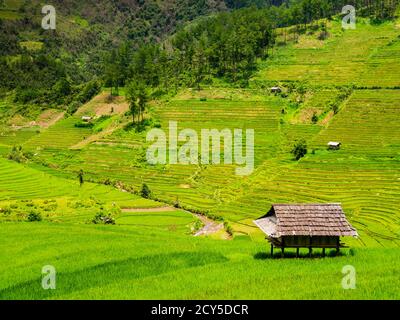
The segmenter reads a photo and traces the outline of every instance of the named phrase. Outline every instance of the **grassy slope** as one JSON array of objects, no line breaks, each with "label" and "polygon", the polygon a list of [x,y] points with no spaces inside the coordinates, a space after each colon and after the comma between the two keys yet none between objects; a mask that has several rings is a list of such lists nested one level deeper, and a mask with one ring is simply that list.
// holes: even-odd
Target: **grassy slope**
[{"label": "grassy slope", "polygon": [[[2,237],[0,263],[0,298],[39,299],[176,299],[292,299],[399,299],[398,287],[399,249],[357,249],[354,256],[348,255],[336,258],[316,259],[268,259],[265,253],[265,244],[253,242],[241,237],[232,241],[222,241],[190,238],[178,235],[172,238],[170,233],[158,231],[148,232],[142,228],[117,226],[111,227],[48,224],[8,223],[1,226]],[[57,290],[47,291],[40,289],[41,268],[49,263],[57,269]],[[354,265],[357,273],[357,290],[343,290],[341,286],[343,275],[340,270],[346,265]]]},{"label": "grassy slope", "polygon": [[[273,202],[342,202],[350,220],[360,230],[361,240],[352,245],[399,246],[399,216],[396,210],[399,194],[396,184],[398,180],[399,164],[398,107],[400,103],[398,90],[388,89],[400,85],[400,79],[394,76],[399,65],[393,58],[397,56],[400,31],[396,22],[371,27],[366,20],[360,20],[357,30],[341,31],[339,22],[332,21],[328,40],[314,44],[317,34],[301,36],[298,43],[278,48],[268,66],[256,75],[254,83],[273,80],[306,80],[309,91],[302,106],[294,110],[289,100],[271,95],[264,89],[249,89],[209,88],[200,92],[186,91],[170,100],[153,105],[152,112],[160,121],[164,129],[168,130],[168,121],[177,119],[180,128],[192,128],[198,131],[202,128],[254,128],[256,132],[256,172],[248,178],[237,178],[231,166],[149,166],[143,163],[146,132],[138,133],[121,129],[74,153],[65,150],[91,133],[73,126],[75,119],[64,120],[26,143],[30,147],[41,147],[38,157],[69,172],[77,172],[82,167],[92,179],[103,181],[106,177],[138,187],[145,181],[159,198],[173,202],[178,197],[181,204],[215,212],[233,222],[236,231],[261,236],[251,221],[261,215]],[[360,86],[383,87],[379,89],[358,90],[342,105],[339,114],[334,118],[327,104],[341,92],[331,84],[352,84]],[[289,153],[294,141],[304,137],[310,146],[310,154],[298,163],[292,161]],[[324,150],[327,141],[341,140],[344,148],[339,152],[329,153]],[[320,116],[320,122],[314,126],[310,120],[314,111]],[[386,77],[378,77],[370,69],[373,65],[376,72],[382,72]],[[287,114],[282,116],[281,109],[287,109]],[[204,96],[208,101],[199,101]]]},{"label": "grassy slope", "polygon": [[302,35],[297,44],[291,44],[278,50],[271,61],[259,74],[256,79],[261,81],[266,79],[279,81],[286,80],[308,82],[313,85],[344,85],[353,84],[360,86],[394,87],[400,85],[398,75],[400,71],[398,60],[400,45],[400,28],[398,24],[390,22],[379,25],[370,25],[368,20],[358,19],[356,30],[342,30],[339,21],[333,21],[329,30],[331,36],[324,42],[309,41],[315,39],[316,35]]},{"label": "grassy slope", "polygon": [[[236,231],[252,235],[225,242],[191,238],[182,235],[193,220],[181,213],[168,212],[155,223],[151,213],[120,216],[120,225],[108,227],[74,224],[76,212],[60,205],[65,212],[56,219],[63,223],[1,223],[0,230],[2,240],[0,298],[262,298],[325,298],[346,299],[385,298],[398,299],[399,249],[356,249],[355,254],[332,259],[278,260],[266,259],[266,246],[262,236],[251,223],[252,219],[264,213],[272,202],[342,201],[351,222],[360,230],[361,240],[350,244],[360,246],[399,247],[399,216],[396,206],[398,202],[399,157],[398,116],[399,97],[397,90],[357,90],[342,107],[340,113],[327,123],[311,124],[307,119],[310,108],[324,108],[326,96],[315,89],[300,110],[291,110],[288,100],[269,95],[266,90],[212,89],[199,92],[184,92],[170,101],[152,107],[164,127],[171,118],[179,120],[182,127],[201,128],[205,125],[217,128],[257,127],[257,170],[252,176],[243,179],[233,176],[233,167],[221,166],[202,168],[187,166],[147,167],[139,162],[145,134],[122,129],[79,151],[67,150],[90,132],[74,127],[75,118],[64,120],[33,138],[18,136],[20,142],[38,153],[37,157],[72,175],[82,167],[92,178],[121,180],[137,187],[144,181],[163,199],[174,200],[178,194],[180,202],[220,213],[233,222]],[[399,33],[392,23],[374,27],[363,25],[355,32],[332,34],[332,38],[312,55],[300,47],[280,48],[275,57],[289,55],[301,62],[308,57],[320,62],[311,67],[318,71],[306,76],[311,85],[332,84],[325,74],[335,76],[337,67],[335,58],[344,48],[336,38],[351,42],[365,35],[367,51],[352,47],[346,52],[353,57],[346,62],[349,79],[363,79],[360,85],[379,86],[380,80],[374,73],[367,73],[370,62],[356,63],[357,59],[380,59],[375,71],[384,70],[383,86],[395,86],[399,80],[388,71],[386,63],[395,71],[399,63],[391,58],[397,54],[396,45],[387,46]],[[47,174],[6,161],[1,161],[0,197],[2,205],[33,198],[40,200],[48,198],[71,197],[74,201],[80,199],[77,183],[50,175],[58,171],[46,169]],[[142,200],[102,187],[87,185],[86,196],[104,197],[109,203],[118,199],[125,205],[143,207]],[[58,290],[51,293],[40,290],[40,269],[47,264],[55,265],[59,273]],[[288,80],[300,64],[286,68],[279,59],[274,61],[256,77],[259,82],[270,79],[277,69],[282,71],[277,80]],[[316,151],[298,163],[291,161],[289,153],[291,142],[303,136]],[[354,265],[358,273],[357,290],[346,291],[341,288],[342,268],[346,264]],[[342,151],[331,153],[324,151],[326,140],[342,140],[344,144]],[[14,143],[5,137],[2,142],[4,152]],[[90,209],[77,214],[86,218],[95,215]],[[280,114],[282,107],[289,110],[288,116]],[[336,96],[335,88],[328,88],[329,95]],[[336,79],[340,84],[343,78],[339,72]],[[199,101],[200,95],[209,98],[204,102]]]}]

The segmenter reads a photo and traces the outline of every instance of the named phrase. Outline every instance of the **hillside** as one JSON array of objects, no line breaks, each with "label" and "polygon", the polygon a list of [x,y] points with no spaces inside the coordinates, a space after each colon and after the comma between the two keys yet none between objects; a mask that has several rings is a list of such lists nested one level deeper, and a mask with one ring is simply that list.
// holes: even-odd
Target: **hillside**
[{"label": "hillside", "polygon": [[[103,181],[107,178],[115,182],[120,181],[138,189],[144,181],[159,199],[172,203],[178,199],[181,205],[222,215],[231,222],[236,231],[253,234],[258,232],[251,221],[261,215],[273,202],[341,202],[350,218],[361,234],[358,246],[399,246],[399,217],[395,209],[399,194],[396,184],[399,170],[399,137],[393,133],[398,131],[399,96],[396,87],[400,86],[400,79],[390,75],[389,68],[395,73],[398,66],[393,59],[397,53],[400,30],[395,22],[376,26],[371,26],[366,20],[356,31],[338,32],[338,22],[333,22],[329,30],[331,36],[317,48],[304,47],[317,35],[303,36],[298,43],[277,49],[266,69],[261,69],[252,81],[253,89],[212,88],[195,91],[184,91],[171,99],[157,102],[152,107],[152,115],[160,121],[162,128],[168,128],[168,121],[176,120],[181,128],[192,128],[198,131],[202,128],[252,128],[256,130],[255,149],[256,172],[246,179],[235,177],[233,166],[210,166],[204,167],[175,165],[153,167],[146,164],[144,157],[146,132],[137,133],[123,127],[130,119],[122,113],[107,120],[103,126],[113,129],[98,137],[93,130],[74,127],[79,120],[79,114],[90,113],[97,104],[107,110],[111,108],[104,95],[95,102],[87,105],[73,117],[67,118],[31,137],[25,133],[27,129],[14,132],[15,136],[28,137],[23,146],[37,153],[36,160],[72,174],[83,169],[92,180]],[[271,95],[263,81],[273,84],[272,73],[282,86],[294,80],[302,82],[306,89],[302,103],[292,103],[300,97],[296,92],[284,97]],[[290,150],[294,142],[302,138],[308,142],[310,153],[298,163],[291,160]],[[343,142],[343,149],[334,153],[325,151],[326,142],[334,140]],[[344,80],[349,79],[348,85],[359,79],[349,97],[342,97]],[[297,79],[295,71],[302,68],[301,63],[307,65],[312,60],[314,71],[300,73],[305,79]],[[339,69],[336,88],[330,84],[339,65],[347,71],[344,79]],[[337,59],[331,52],[343,52],[343,44],[350,59]],[[340,111],[335,116],[329,106],[332,101],[340,101]],[[296,63],[281,65],[281,56],[291,55]],[[365,44],[347,48],[347,43],[361,38]],[[319,121],[314,125],[310,119],[315,112]],[[83,146],[77,151],[69,150],[76,145]],[[358,55],[367,60],[360,65]],[[110,124],[115,121],[123,123],[118,126]],[[375,77],[381,71],[386,77]],[[16,142],[7,138],[11,147]],[[373,65],[376,73],[369,72]],[[81,140],[91,142],[79,144]],[[343,60],[345,65],[338,64]],[[377,57],[381,57],[377,65]]]},{"label": "hillside", "polygon": [[[399,299],[400,233],[400,19],[394,18],[358,17],[356,30],[343,30],[341,17],[322,12],[322,19],[296,18],[291,15],[308,0],[292,1],[293,6],[269,7],[282,1],[66,1],[60,15],[60,51],[47,42],[44,35],[28,31],[30,27],[19,25],[31,3],[6,0],[0,12],[1,22],[17,32],[8,40],[46,42],[47,58],[33,52],[34,43],[28,43],[31,60],[23,62],[24,53],[9,44],[0,61],[21,66],[14,80],[32,82],[35,87],[3,87],[0,99],[0,230],[2,237],[0,262],[0,299]],[[271,258],[265,236],[252,222],[267,212],[273,203],[341,203],[348,220],[357,229],[359,237],[344,240],[351,247],[338,254],[329,249],[326,259],[318,248],[310,259],[305,248],[297,260],[289,248],[286,259],[280,259],[280,251]],[[169,130],[170,121],[178,122],[178,130],[192,129],[200,136],[201,129],[255,129],[254,170],[248,177],[235,174],[236,165],[224,164],[149,164],[145,156],[149,146],[146,136],[151,129]],[[42,267],[48,263],[57,267],[57,290],[45,291],[39,286]],[[350,264],[357,269],[357,290],[343,290],[341,269]],[[273,14],[285,15],[304,21],[299,24],[273,22]],[[308,153],[296,160],[291,151],[299,141],[304,141]],[[50,73],[48,78],[42,74],[43,69],[24,69],[29,61],[42,65]],[[120,44],[138,40],[137,50],[125,51]],[[341,150],[327,150],[329,141],[341,141]],[[61,68],[57,56],[61,53],[68,63]],[[262,8],[227,10],[256,4]],[[225,143],[219,147],[225,159]],[[108,60],[97,59],[108,52]],[[265,32],[247,33],[254,28]],[[139,42],[160,43],[141,46]],[[52,83],[43,90],[41,83]],[[39,95],[32,99],[26,92]],[[280,92],[271,92],[278,85]]]}]

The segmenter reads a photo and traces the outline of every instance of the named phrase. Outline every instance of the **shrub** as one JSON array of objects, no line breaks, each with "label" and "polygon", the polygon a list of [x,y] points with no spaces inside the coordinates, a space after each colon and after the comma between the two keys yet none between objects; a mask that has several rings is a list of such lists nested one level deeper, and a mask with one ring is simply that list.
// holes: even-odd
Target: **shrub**
[{"label": "shrub", "polygon": [[27,219],[30,222],[37,222],[42,221],[42,218],[40,213],[35,211],[32,211],[28,214]]},{"label": "shrub", "polygon": [[322,41],[327,39],[329,35],[329,33],[325,30],[321,32],[320,33],[318,36],[318,40],[321,40]]},{"label": "shrub", "polygon": [[110,213],[106,213],[102,211],[98,213],[97,213],[92,221],[92,223],[96,224],[115,225],[115,220]]},{"label": "shrub", "polygon": [[158,120],[153,123],[153,128],[161,128],[162,126],[160,122],[160,120],[159,122]]},{"label": "shrub", "polygon": [[335,103],[333,103],[331,107],[333,112],[334,112],[335,116],[339,111],[339,106]]},{"label": "shrub", "polygon": [[147,184],[144,183],[143,185],[142,183],[142,187],[140,192],[140,196],[144,198],[149,199],[151,198],[152,193],[150,189],[147,185]]},{"label": "shrub", "polygon": [[173,205],[175,208],[180,208],[181,207],[180,204],[179,199],[177,196],[176,199]]},{"label": "shrub", "polygon": [[0,208],[0,213],[3,213],[5,215],[10,215],[12,212],[11,207],[7,207],[3,208]]},{"label": "shrub", "polygon": [[312,120],[312,123],[315,124],[317,123],[319,119],[318,118],[317,114],[315,113],[314,113],[311,120]]},{"label": "shrub", "polygon": [[75,127],[78,128],[91,128],[93,127],[93,123],[89,122],[85,122],[81,121],[79,122],[74,124]]},{"label": "shrub", "polygon": [[8,159],[19,163],[23,163],[27,161],[27,158],[23,151],[21,146],[18,147],[14,146],[11,151],[8,155],[7,157]]},{"label": "shrub", "polygon": [[229,223],[225,221],[224,223],[224,227],[227,233],[231,236],[233,236],[233,229],[229,224]]},{"label": "shrub", "polygon": [[307,153],[307,145],[305,140],[303,139],[301,140],[295,144],[291,152],[294,156],[297,161],[304,157]]},{"label": "shrub", "polygon": [[198,219],[193,225],[191,229],[192,229],[192,233],[194,234],[202,228],[203,228],[204,225],[200,219]]}]

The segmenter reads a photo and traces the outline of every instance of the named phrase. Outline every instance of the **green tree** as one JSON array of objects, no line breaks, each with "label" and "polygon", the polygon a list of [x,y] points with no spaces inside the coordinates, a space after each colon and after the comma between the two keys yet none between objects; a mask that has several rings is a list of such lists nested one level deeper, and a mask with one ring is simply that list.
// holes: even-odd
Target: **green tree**
[{"label": "green tree", "polygon": [[[127,88],[127,99],[129,103],[129,107],[132,118],[133,124],[135,124],[135,117],[138,116],[139,118],[139,105],[138,101],[139,99],[138,94],[139,96],[138,90],[138,86],[136,81],[131,81],[133,82],[130,82]],[[138,117],[138,121],[139,123],[139,119]]]},{"label": "green tree", "polygon": [[307,148],[307,144],[305,140],[303,139],[297,142],[296,142],[291,152],[294,156],[297,161],[304,157],[307,153],[308,152]]},{"label": "green tree", "polygon": [[84,183],[84,174],[83,170],[80,170],[78,174],[78,177],[81,188]]},{"label": "green tree", "polygon": [[141,197],[148,199],[151,198],[152,193],[150,189],[147,185],[147,184],[143,183],[145,184],[142,184],[142,187],[140,193]]}]

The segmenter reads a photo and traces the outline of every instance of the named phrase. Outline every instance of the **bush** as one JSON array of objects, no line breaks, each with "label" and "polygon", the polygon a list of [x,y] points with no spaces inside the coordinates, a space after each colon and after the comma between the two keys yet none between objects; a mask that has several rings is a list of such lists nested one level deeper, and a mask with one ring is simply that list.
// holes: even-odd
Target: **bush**
[{"label": "bush", "polygon": [[180,202],[178,197],[176,197],[176,199],[173,205],[175,208],[181,208]]},{"label": "bush", "polygon": [[92,219],[92,223],[96,224],[115,225],[115,220],[110,213],[106,213],[102,211],[98,213],[97,213],[93,220]]},{"label": "bush", "polygon": [[322,41],[327,39],[329,35],[329,33],[325,30],[321,32],[318,36],[318,40],[321,40]]},{"label": "bush", "polygon": [[93,123],[89,122],[80,121],[80,122],[74,124],[75,127],[78,128],[91,128],[93,127]]},{"label": "bush", "polygon": [[140,196],[144,198],[149,199],[151,198],[152,193],[150,189],[147,185],[147,184],[144,183],[142,186],[140,193]]},{"label": "bush", "polygon": [[225,221],[224,223],[224,227],[227,233],[231,236],[233,236],[233,229],[229,224],[229,223]]},{"label": "bush", "polygon": [[23,151],[21,146],[18,147],[14,146],[11,151],[8,155],[7,157],[8,159],[19,163],[23,163],[27,161],[27,158]]},{"label": "bush", "polygon": [[311,120],[312,120],[312,123],[315,124],[317,123],[319,119],[318,118],[317,114],[315,113],[314,113]]},{"label": "bush", "polygon": [[294,156],[297,161],[304,157],[307,153],[307,145],[305,139],[301,140],[294,145],[294,147],[291,152]]},{"label": "bush", "polygon": [[3,208],[0,208],[0,213],[3,213],[5,215],[10,215],[12,212],[11,207],[7,207]]},{"label": "bush", "polygon": [[40,213],[35,211],[32,211],[28,214],[27,219],[30,222],[37,222],[42,221],[42,218]]}]

